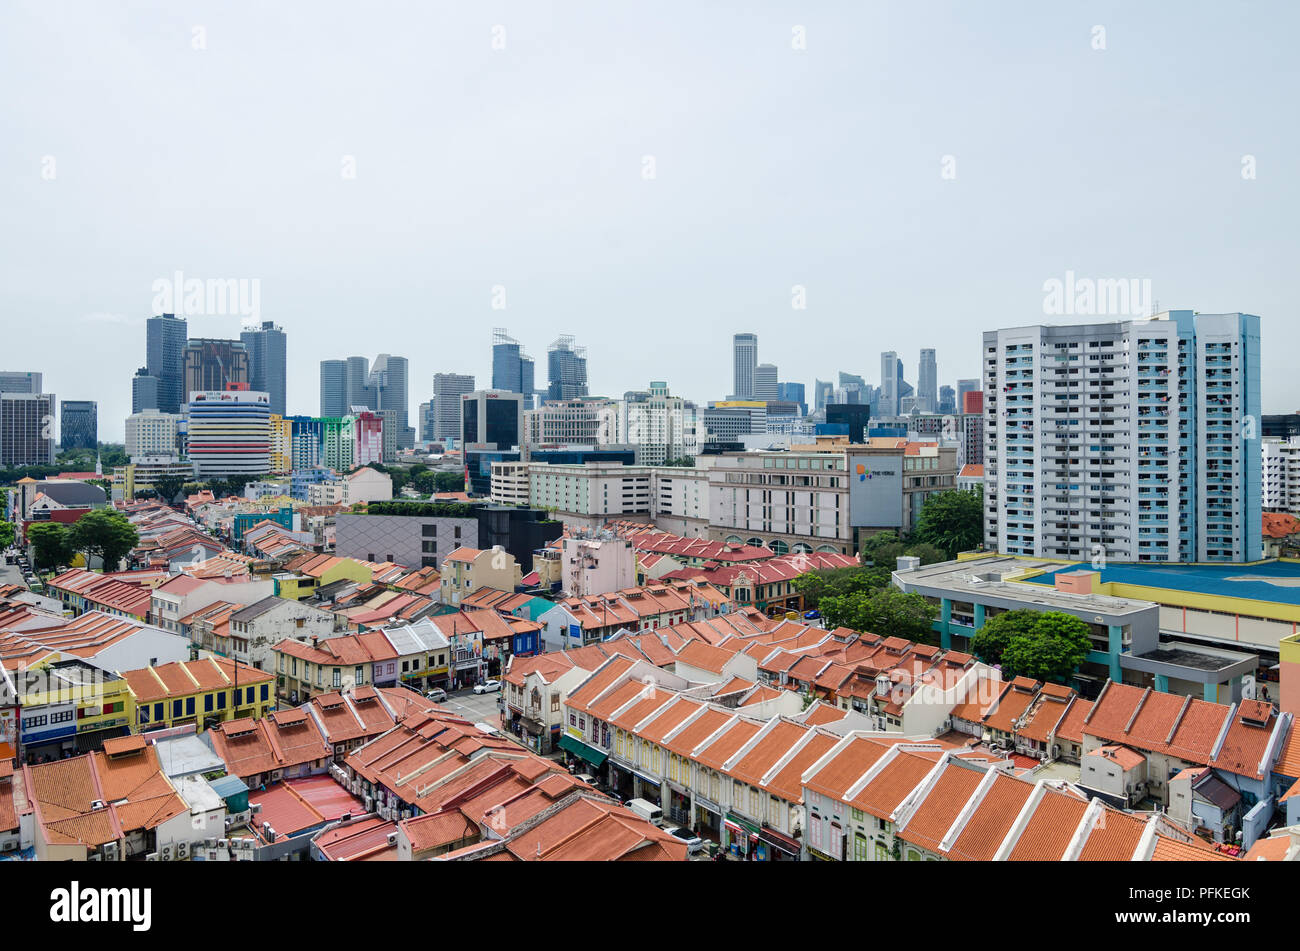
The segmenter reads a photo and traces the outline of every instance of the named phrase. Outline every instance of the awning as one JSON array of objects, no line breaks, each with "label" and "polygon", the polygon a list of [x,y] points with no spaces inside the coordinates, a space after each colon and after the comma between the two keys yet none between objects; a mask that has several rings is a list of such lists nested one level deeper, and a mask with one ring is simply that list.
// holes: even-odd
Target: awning
[{"label": "awning", "polygon": [[559,742],[560,748],[572,753],[598,768],[602,766],[608,757],[608,754],[593,747],[577,739],[570,734],[566,733],[561,735]]},{"label": "awning", "polygon": [[634,769],[629,771],[645,782],[657,786],[661,786],[661,781],[659,778],[653,777]]},{"label": "awning", "polygon": [[801,854],[801,848],[798,841],[774,830],[765,827],[758,830],[759,837],[789,854],[797,856]]}]

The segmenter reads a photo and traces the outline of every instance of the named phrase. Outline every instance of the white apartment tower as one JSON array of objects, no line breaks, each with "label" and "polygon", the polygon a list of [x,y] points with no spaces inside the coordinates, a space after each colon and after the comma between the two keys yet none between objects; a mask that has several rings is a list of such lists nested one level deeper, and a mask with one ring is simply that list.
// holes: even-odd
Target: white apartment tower
[{"label": "white apartment tower", "polygon": [[1262,558],[1260,448],[1259,317],[1242,314],[1212,315],[1174,310],[1145,319],[1071,326],[1031,326],[984,333],[985,493],[985,546],[1003,553],[1088,561],[1235,562]]},{"label": "white apartment tower", "polygon": [[646,465],[662,465],[667,461],[688,456],[694,457],[697,451],[697,412],[695,404],[669,394],[667,383],[660,381],[651,381],[647,398],[626,401],[622,404],[624,416],[622,430],[626,442],[635,445],[637,462]]}]

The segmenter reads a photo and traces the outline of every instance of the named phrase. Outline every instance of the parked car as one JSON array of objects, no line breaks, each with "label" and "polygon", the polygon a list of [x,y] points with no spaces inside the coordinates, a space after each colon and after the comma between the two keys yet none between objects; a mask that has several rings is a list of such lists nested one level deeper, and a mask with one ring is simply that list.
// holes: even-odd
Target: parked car
[{"label": "parked car", "polygon": [[584,782],[589,785],[594,787],[597,785],[597,781],[595,777],[589,773],[580,773],[575,774],[575,778]]},{"label": "parked car", "polygon": [[501,682],[497,680],[491,679],[473,686],[473,690],[475,694],[484,694],[501,690]]},{"label": "parked car", "polygon": [[693,834],[687,829],[677,826],[664,826],[663,831],[686,843],[688,848],[688,853],[693,854],[704,848],[704,840],[700,837]]},{"label": "parked car", "polygon": [[426,692],[425,696],[428,700],[436,702],[446,702],[448,698],[446,691],[441,688],[432,688]]}]

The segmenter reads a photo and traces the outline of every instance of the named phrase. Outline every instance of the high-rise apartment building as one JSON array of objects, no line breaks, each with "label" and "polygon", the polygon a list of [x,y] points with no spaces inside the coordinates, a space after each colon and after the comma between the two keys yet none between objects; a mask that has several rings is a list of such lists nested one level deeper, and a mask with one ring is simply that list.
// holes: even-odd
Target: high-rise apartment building
[{"label": "high-rise apartment building", "polygon": [[984,336],[985,486],[985,545],[1002,553],[1085,560],[1194,562],[1239,562],[1262,558],[1260,436],[1252,422],[1260,417],[1259,320],[1255,315],[1172,311],[1147,319],[1072,326],[1034,326],[987,332]]},{"label": "high-rise apartment building", "polygon": [[770,364],[759,364],[754,368],[753,387],[753,400],[779,400],[779,392],[778,369],[776,365]]},{"label": "high-rise apartment building", "polygon": [[535,367],[533,359],[523,350],[519,342],[509,336],[504,328],[494,328],[493,335],[492,389],[520,393],[524,396],[524,409],[532,409],[535,405]]},{"label": "high-rise apartment building", "polygon": [[959,467],[974,464],[983,465],[985,457],[984,452],[985,448],[984,395],[982,391],[967,391],[962,396],[961,412],[957,418],[959,450],[957,462]]},{"label": "high-rise apartment building", "polygon": [[55,459],[56,443],[54,436],[56,398],[53,394],[2,392],[0,396],[0,468],[34,465],[52,465]]},{"label": "high-rise apartment building", "polygon": [[232,384],[249,384],[249,352],[242,341],[210,338],[192,338],[187,342],[184,352],[184,376],[186,400],[193,393],[222,391]]},{"label": "high-rise apartment building", "polygon": [[670,394],[667,382],[652,380],[647,398],[623,403],[624,420],[623,429],[625,441],[636,447],[636,459],[642,465],[662,465],[666,462],[696,455],[698,448],[698,432],[699,426],[695,404]]},{"label": "high-rise apartment building", "polygon": [[753,399],[754,394],[755,373],[757,366],[757,357],[758,339],[755,333],[740,333],[733,336],[733,391],[731,398],[737,400]]},{"label": "high-rise apartment building", "polygon": [[267,393],[248,390],[245,384],[234,383],[234,389],[194,392],[187,407],[188,423],[188,456],[193,464],[195,477],[200,479],[233,475],[261,475],[270,472],[270,418],[269,397]]},{"label": "high-rise apartment building", "polygon": [[570,335],[561,335],[548,349],[548,399],[553,400],[571,399],[588,395],[588,384],[586,351],[586,347],[575,347],[575,338]]},{"label": "high-rise apartment building", "polygon": [[1265,437],[1262,441],[1262,506],[1265,511],[1295,514],[1300,511],[1300,434],[1284,439]]},{"label": "high-rise apartment building", "polygon": [[283,416],[286,411],[287,339],[283,330],[270,321],[263,321],[259,328],[242,331],[240,337],[248,352],[249,368],[249,381],[252,391],[266,391],[270,395],[272,413]]},{"label": "high-rise apartment building", "polygon": [[165,412],[176,414],[181,412],[188,398],[185,388],[185,352],[187,344],[187,323],[184,317],[176,317],[173,313],[150,317],[146,323],[146,375],[158,379],[157,408]]},{"label": "high-rise apartment building", "polygon": [[475,378],[471,375],[451,373],[436,373],[433,380],[433,397],[431,410],[433,415],[433,430],[429,440],[455,439],[459,437],[461,418],[461,395],[475,391]]},{"label": "high-rise apartment building", "polygon": [[408,425],[409,409],[409,364],[407,358],[380,353],[371,367],[366,389],[368,398],[364,405],[376,411],[389,411],[395,414],[396,425],[392,433],[398,449],[408,449],[414,445],[414,429]]},{"label": "high-rise apartment building", "polygon": [[60,417],[60,444],[63,449],[96,449],[98,445],[97,414],[97,403],[93,401],[65,401],[61,404]]}]

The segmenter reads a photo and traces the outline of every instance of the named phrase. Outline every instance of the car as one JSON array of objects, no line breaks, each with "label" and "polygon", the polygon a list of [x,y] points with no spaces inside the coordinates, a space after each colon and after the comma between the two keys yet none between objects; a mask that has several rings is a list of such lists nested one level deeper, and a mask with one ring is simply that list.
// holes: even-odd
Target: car
[{"label": "car", "polygon": [[501,690],[501,681],[491,679],[478,684],[473,687],[474,694],[483,694]]},{"label": "car", "polygon": [[687,829],[677,826],[664,826],[663,831],[687,844],[688,854],[693,854],[704,848],[704,841],[701,837],[696,836]]},{"label": "car", "polygon": [[441,688],[432,688],[426,692],[425,696],[428,700],[436,702],[446,702],[448,698],[446,691]]}]

